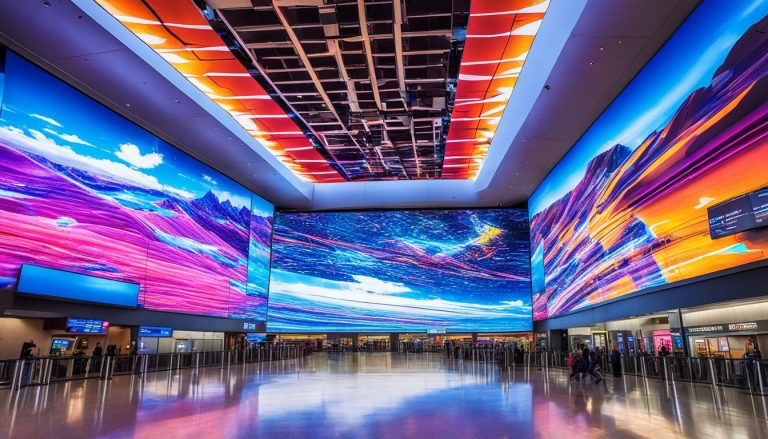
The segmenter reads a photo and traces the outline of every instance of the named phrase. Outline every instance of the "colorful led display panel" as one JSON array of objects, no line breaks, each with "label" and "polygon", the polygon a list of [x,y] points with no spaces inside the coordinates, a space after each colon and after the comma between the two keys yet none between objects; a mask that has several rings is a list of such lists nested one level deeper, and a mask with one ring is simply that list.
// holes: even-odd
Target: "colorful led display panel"
[{"label": "colorful led display panel", "polygon": [[238,184],[164,142],[14,54],[8,52],[0,126],[0,288],[11,289],[16,282],[21,265],[26,263],[109,279],[141,284],[139,303],[148,309],[265,320],[272,206]]},{"label": "colorful led display panel", "polygon": [[233,116],[243,128],[300,177],[312,181],[336,182],[345,180],[313,146],[311,142],[296,124],[251,75],[211,26],[192,0],[96,0],[100,5],[159,54],[194,85]]},{"label": "colorful led display panel", "polygon": [[459,73],[456,96],[446,143],[442,178],[467,179],[475,178],[481,167],[502,115],[506,107],[549,4],[549,0],[472,0],[466,38]]},{"label": "colorful led display panel", "polygon": [[441,328],[451,332],[482,331],[526,331],[532,328],[531,314],[527,212],[519,209],[488,210],[380,211],[331,213],[278,213],[275,225],[268,319],[268,331],[273,332],[425,332],[429,329]]},{"label": "colorful led display panel", "polygon": [[768,233],[764,230],[746,231],[716,239],[710,238],[707,207],[762,188],[768,180],[764,164],[768,163],[768,103],[768,35],[764,30],[768,24],[768,2],[707,1],[702,3],[673,36],[549,174],[530,199],[534,319],[558,316],[649,288],[765,259],[768,254]]}]

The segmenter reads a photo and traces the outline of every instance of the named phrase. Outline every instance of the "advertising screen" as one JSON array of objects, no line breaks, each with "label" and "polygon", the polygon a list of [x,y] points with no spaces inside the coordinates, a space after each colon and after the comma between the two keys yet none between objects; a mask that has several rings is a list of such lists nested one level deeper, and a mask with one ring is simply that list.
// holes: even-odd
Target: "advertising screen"
[{"label": "advertising screen", "polygon": [[[765,166],[757,165],[768,163],[768,103],[768,35],[763,31],[768,25],[768,2],[715,0],[702,3],[546,177],[528,201],[531,224],[534,319],[544,319],[573,312],[651,288],[761,260],[768,256],[768,233],[764,230],[741,232],[748,217],[733,216],[733,220],[717,221],[711,237],[707,208],[766,186]],[[734,210],[725,206],[725,212],[749,211],[744,203]]]},{"label": "advertising screen", "polygon": [[0,289],[13,289],[21,264],[29,263],[102,278],[141,285],[139,304],[147,309],[261,320],[265,319],[272,206],[234,181],[189,156],[9,51],[6,58],[2,105],[0,112]]},{"label": "advertising screen", "polygon": [[109,328],[109,323],[108,321],[80,318],[68,318],[66,322],[66,332],[70,333],[87,334],[106,334]]},{"label": "advertising screen", "polygon": [[531,329],[530,277],[529,273],[527,215],[523,209],[490,209],[486,210],[448,210],[311,213],[279,213],[275,225],[270,291],[268,327],[269,332],[326,332],[331,331],[424,332],[429,328],[445,328],[448,332],[471,331],[522,331]]}]

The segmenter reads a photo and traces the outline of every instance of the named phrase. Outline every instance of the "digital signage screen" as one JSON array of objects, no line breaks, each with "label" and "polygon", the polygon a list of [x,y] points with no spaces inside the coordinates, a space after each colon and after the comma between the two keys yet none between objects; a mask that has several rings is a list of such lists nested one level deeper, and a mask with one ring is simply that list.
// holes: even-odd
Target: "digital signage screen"
[{"label": "digital signage screen", "polygon": [[[761,260],[768,256],[768,233],[763,229],[741,233],[740,217],[732,223],[718,222],[711,237],[707,208],[765,186],[768,157],[768,106],[765,99],[768,80],[768,35],[763,30],[768,24],[768,2],[715,0],[703,2],[544,179],[529,200],[533,289],[534,319],[538,320],[563,315],[648,289]],[[714,234],[732,233],[714,240]]]},{"label": "digital signage screen", "polygon": [[752,206],[751,197],[748,195],[743,195],[707,209],[709,224],[710,235],[712,239],[715,239],[752,229],[756,227],[755,217]]},{"label": "digital signage screen", "polygon": [[109,327],[109,321],[81,318],[68,318],[66,322],[66,332],[80,334],[107,334]]},{"label": "digital signage screen", "polygon": [[9,51],[6,57],[2,105],[0,115],[0,289],[13,289],[22,264],[33,264],[111,280],[142,285],[138,302],[146,309],[258,320],[265,319],[272,213],[271,205],[229,178],[192,158]]},{"label": "digital signage screen", "polygon": [[139,326],[138,333],[139,337],[150,337],[165,338],[172,337],[173,333],[173,329],[169,327],[143,326]]},{"label": "digital signage screen", "polygon": [[266,341],[266,334],[252,333],[250,333],[246,335],[246,337],[249,343],[257,343]]},{"label": "digital signage screen", "polygon": [[429,328],[444,328],[448,332],[471,332],[530,331],[532,326],[531,315],[527,212],[522,209],[488,209],[484,210],[440,210],[300,213],[278,213],[275,225],[267,328],[269,332],[424,332]]},{"label": "digital signage screen", "polygon": [[28,264],[22,264],[17,289],[19,293],[38,295],[68,300],[82,301],[130,307],[136,307],[139,293],[139,285],[134,283],[122,282],[81,274],[35,266]]},{"label": "digital signage screen", "polygon": [[756,227],[761,227],[768,226],[768,188],[764,188],[757,191],[750,193],[750,199],[753,211],[753,214]]}]

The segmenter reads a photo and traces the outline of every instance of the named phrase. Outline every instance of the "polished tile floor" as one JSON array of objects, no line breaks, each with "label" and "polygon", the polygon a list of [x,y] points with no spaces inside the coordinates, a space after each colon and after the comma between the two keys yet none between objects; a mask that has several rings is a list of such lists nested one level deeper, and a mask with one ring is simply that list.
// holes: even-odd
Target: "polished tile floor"
[{"label": "polished tile floor", "polygon": [[713,438],[768,438],[768,400],[731,389],[715,391],[709,386],[685,384],[665,387],[661,382],[631,377],[607,381],[605,385],[570,383],[565,372],[552,369],[548,373],[524,368],[502,373],[497,366],[443,359],[439,354],[404,355],[384,353],[347,354],[316,354],[305,359],[200,370],[199,376],[188,370],[177,373],[152,373],[144,381],[134,376],[121,376],[109,382],[79,381],[27,388],[16,394],[0,390],[0,438],[218,438],[534,438],[664,438],[668,437]]}]

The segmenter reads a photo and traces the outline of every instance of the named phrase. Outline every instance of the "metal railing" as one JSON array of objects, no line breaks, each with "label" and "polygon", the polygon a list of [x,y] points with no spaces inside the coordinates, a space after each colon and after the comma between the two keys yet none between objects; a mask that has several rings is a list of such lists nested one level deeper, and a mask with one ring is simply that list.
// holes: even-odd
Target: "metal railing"
[{"label": "metal railing", "polygon": [[[668,384],[678,381],[699,383],[744,389],[757,394],[768,395],[768,360],[752,358],[689,357],[673,356],[621,355],[619,366],[623,374],[632,375],[661,380]],[[568,353],[556,351],[526,352],[503,346],[471,345],[462,345],[445,349],[448,358],[484,362],[494,362],[505,368],[524,367],[551,368],[568,368]],[[598,358],[600,371],[612,375],[614,367],[609,355],[601,354]]]},{"label": "metal railing", "polygon": [[0,388],[8,388],[15,390],[31,385],[46,385],[53,382],[84,379],[110,379],[116,375],[138,374],[143,378],[144,373],[216,366],[224,368],[239,364],[296,359],[309,355],[312,351],[303,345],[272,346],[261,347],[238,351],[224,351],[127,355],[88,357],[38,357],[20,360],[0,360]]}]

